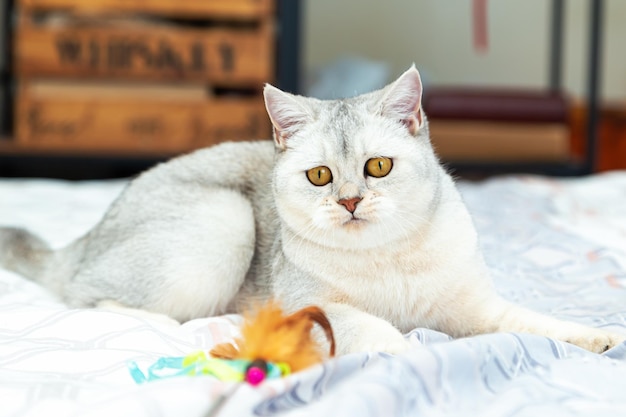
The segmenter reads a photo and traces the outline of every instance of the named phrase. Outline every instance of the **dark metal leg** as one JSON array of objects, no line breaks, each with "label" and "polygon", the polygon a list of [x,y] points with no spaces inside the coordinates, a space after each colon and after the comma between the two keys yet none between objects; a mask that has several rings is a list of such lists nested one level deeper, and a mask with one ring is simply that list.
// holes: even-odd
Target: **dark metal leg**
[{"label": "dark metal leg", "polygon": [[599,111],[599,105],[601,78],[602,62],[602,36],[603,12],[604,0],[591,0],[590,9],[590,29],[588,59],[589,66],[588,69],[587,109],[588,113],[587,128],[587,143],[585,167],[585,175],[594,172],[597,168],[598,143]]},{"label": "dark metal leg", "polygon": [[11,129],[13,116],[12,105],[12,79],[11,75],[12,61],[12,52],[13,30],[12,23],[13,7],[14,3],[13,0],[5,0],[0,7],[3,9],[1,14],[0,29],[2,32],[0,35],[0,54],[2,54],[2,60],[3,64],[0,68],[0,100],[0,136],[9,136]]},{"label": "dark metal leg", "polygon": [[563,40],[563,30],[564,2],[563,0],[552,0],[551,23],[551,41],[549,53],[549,87],[552,92],[560,92],[562,88],[562,62]]},{"label": "dark metal leg", "polygon": [[277,79],[278,87],[286,91],[294,93],[300,92],[301,61],[300,49],[301,51],[300,33],[301,27],[300,23],[301,9],[301,0],[279,0],[277,3],[278,24],[277,65]]}]

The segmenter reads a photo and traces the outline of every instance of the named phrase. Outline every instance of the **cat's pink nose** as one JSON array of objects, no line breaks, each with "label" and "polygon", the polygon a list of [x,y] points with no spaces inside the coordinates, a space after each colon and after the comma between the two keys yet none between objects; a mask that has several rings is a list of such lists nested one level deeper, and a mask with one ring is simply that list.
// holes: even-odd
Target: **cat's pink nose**
[{"label": "cat's pink nose", "polygon": [[354,213],[354,210],[355,212],[357,204],[363,199],[360,197],[354,197],[352,198],[339,200],[338,203],[344,206],[350,213]]}]

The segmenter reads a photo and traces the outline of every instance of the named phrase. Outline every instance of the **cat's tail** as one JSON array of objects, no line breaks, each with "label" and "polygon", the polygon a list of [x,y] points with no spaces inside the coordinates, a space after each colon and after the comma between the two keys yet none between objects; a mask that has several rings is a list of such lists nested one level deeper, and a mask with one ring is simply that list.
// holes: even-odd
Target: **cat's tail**
[{"label": "cat's tail", "polygon": [[45,241],[24,229],[9,227],[0,227],[0,266],[17,273],[38,283],[60,294],[63,285],[63,281],[75,267],[65,252],[68,248],[57,251],[53,250]]}]

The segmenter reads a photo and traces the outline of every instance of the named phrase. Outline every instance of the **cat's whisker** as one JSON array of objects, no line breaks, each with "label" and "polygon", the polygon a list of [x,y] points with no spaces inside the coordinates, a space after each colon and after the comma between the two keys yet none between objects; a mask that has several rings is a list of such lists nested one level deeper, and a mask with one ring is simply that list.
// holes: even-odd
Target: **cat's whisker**
[{"label": "cat's whisker", "polygon": [[[295,254],[298,258],[300,256],[300,252],[303,245],[308,241],[310,236],[314,231],[317,227],[311,222],[309,222],[304,229],[302,229],[293,234],[288,243],[288,245],[293,244],[293,239],[298,239],[298,243],[296,247]],[[288,246],[283,246],[286,247]]]}]

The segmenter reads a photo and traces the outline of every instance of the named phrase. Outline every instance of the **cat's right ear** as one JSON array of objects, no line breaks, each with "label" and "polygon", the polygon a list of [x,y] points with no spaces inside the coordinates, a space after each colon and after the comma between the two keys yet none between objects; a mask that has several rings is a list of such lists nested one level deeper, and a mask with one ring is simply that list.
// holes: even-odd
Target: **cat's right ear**
[{"label": "cat's right ear", "polygon": [[286,148],[286,141],[306,123],[311,120],[311,116],[307,111],[297,100],[294,96],[279,89],[269,84],[266,84],[263,92],[267,112],[273,126],[273,135],[277,147],[283,150]]},{"label": "cat's right ear", "polygon": [[422,82],[418,71],[414,64],[394,82],[386,88],[386,93],[382,100],[382,114],[387,117],[401,121],[408,129],[411,135],[415,136],[424,124],[424,116],[421,108],[422,88]]}]

